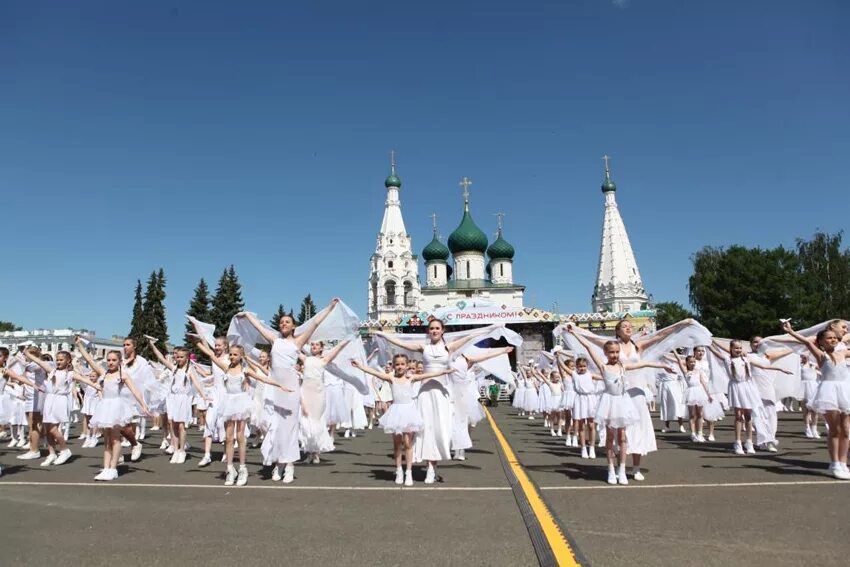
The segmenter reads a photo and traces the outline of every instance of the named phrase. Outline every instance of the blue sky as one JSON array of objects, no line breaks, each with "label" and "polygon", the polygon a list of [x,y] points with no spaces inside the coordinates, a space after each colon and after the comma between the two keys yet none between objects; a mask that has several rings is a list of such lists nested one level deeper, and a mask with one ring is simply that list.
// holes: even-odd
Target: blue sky
[{"label": "blue sky", "polygon": [[182,333],[182,315],[200,276],[214,284],[225,265],[235,264],[249,308],[268,318],[279,302],[294,307],[308,291],[322,304],[337,294],[365,316],[367,266],[381,219],[389,149],[397,150],[404,216],[417,253],[430,239],[430,214],[437,211],[444,238],[456,227],[461,215],[460,177],[471,176],[473,218],[489,235],[495,231],[495,212],[505,211],[505,237],[516,246],[515,278],[527,286],[527,304],[570,312],[588,310],[595,276],[602,216],[602,153],[610,154],[620,205],[646,286],[656,299],[686,302],[691,255],[705,245],[789,245],[819,229],[836,232],[847,225],[846,163],[850,148],[850,45],[846,33],[850,4],[839,1],[692,2],[649,0],[406,2],[340,0],[272,2],[4,2],[0,10],[0,206],[7,261],[0,280],[0,318],[28,327],[88,326],[103,335],[127,332],[135,280],[162,266],[168,276],[167,307],[172,336]]}]

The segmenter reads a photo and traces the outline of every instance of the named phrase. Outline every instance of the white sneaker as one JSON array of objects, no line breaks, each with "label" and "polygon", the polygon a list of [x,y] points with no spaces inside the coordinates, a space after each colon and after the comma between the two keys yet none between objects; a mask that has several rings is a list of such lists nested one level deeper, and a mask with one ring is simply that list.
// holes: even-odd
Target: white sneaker
[{"label": "white sneaker", "polygon": [[279,467],[275,466],[273,469],[272,474],[272,481],[276,482],[281,480],[281,476]]},{"label": "white sneaker", "polygon": [[178,461],[179,455],[179,451],[173,451],[171,457],[169,461],[170,464],[176,464]]},{"label": "white sneaker", "polygon": [[698,434],[696,439],[698,443],[705,443],[706,441],[706,439],[704,435],[702,434]]},{"label": "white sneaker", "polygon": [[435,470],[433,466],[429,465],[426,473],[425,484],[433,484],[436,479],[436,474]]},{"label": "white sneaker", "polygon": [[596,457],[595,448],[591,445],[588,452],[588,457],[591,459],[595,459]]},{"label": "white sneaker", "polygon": [[736,455],[744,455],[745,453],[743,448],[740,442],[735,442],[733,445],[733,450]]},{"label": "white sneaker", "polygon": [[159,449],[162,450],[166,450],[169,448],[169,444],[167,439],[163,439],[160,445]]},{"label": "white sneaker", "polygon": [[563,435],[562,429],[559,428],[557,432],[557,436],[560,437],[564,436]]},{"label": "white sneaker", "polygon": [[351,430],[347,429],[346,430],[344,433],[344,437],[346,438],[350,438],[351,436]]},{"label": "white sneaker", "polygon": [[579,440],[577,435],[572,435],[572,443],[573,447],[578,447],[579,445]]},{"label": "white sneaker", "polygon": [[137,443],[131,450],[130,461],[134,462],[138,461],[142,454],[143,447],[141,443]]},{"label": "white sneaker", "polygon": [[94,477],[95,482],[96,481],[103,481],[108,480],[107,476],[110,476],[110,470],[112,469],[103,469],[99,474]]},{"label": "white sneaker", "polygon": [[198,463],[199,468],[200,467],[204,467],[210,464],[211,462],[211,457],[209,453],[206,453],[203,457]]},{"label": "white sneaker", "polygon": [[708,441],[710,442],[714,442],[715,440],[715,436],[712,434],[710,434],[707,438]]},{"label": "white sneaker", "polygon": [[60,452],[54,462],[55,465],[61,465],[67,462],[70,457],[72,456],[72,452],[67,448]]},{"label": "white sneaker", "polygon": [[78,438],[78,440],[81,439],[88,439],[88,435],[84,432],[83,433],[82,432]]},{"label": "white sneaker", "polygon": [[121,443],[121,447],[124,448],[130,447],[131,444],[130,443],[128,440],[124,439]]},{"label": "white sneaker", "polygon": [[455,460],[463,461],[467,460],[465,458],[465,450],[461,449],[456,451]]},{"label": "white sneaker", "polygon": [[18,456],[17,455],[17,459],[22,460],[32,460],[37,459],[41,457],[40,451],[28,451]]},{"label": "white sneaker", "polygon": [[311,462],[313,464],[320,464],[320,458],[318,454],[315,454],[312,459]]},{"label": "white sneaker", "polygon": [[608,470],[608,478],[607,482],[612,485],[616,485],[618,480],[616,471],[614,465],[609,465]]},{"label": "white sneaker", "polygon": [[150,431],[159,431],[160,429],[160,427],[159,426],[155,426],[150,428]]},{"label": "white sneaker", "polygon": [[816,427],[812,429],[813,438],[818,439],[822,438],[821,437],[821,435]]},{"label": "white sneaker", "polygon": [[46,459],[42,462],[41,461],[40,466],[44,467],[52,465],[57,459],[57,455],[54,453],[50,453]]},{"label": "white sneaker", "polygon": [[767,451],[771,452],[776,453],[778,450],[775,444],[771,442],[769,443],[767,443],[767,448],[766,446]]},{"label": "white sneaker", "polygon": [[552,428],[550,428],[550,434],[552,437],[556,437],[556,433],[554,429]]},{"label": "white sneaker", "polygon": [[16,447],[21,448],[25,448],[28,444],[28,439],[21,437],[16,444]]},{"label": "white sneaker", "polygon": [[13,436],[11,440],[7,445],[7,447],[11,448],[16,446],[19,440],[14,437]]},{"label": "white sneaker", "polygon": [[294,465],[291,463],[287,463],[284,469],[284,474],[282,480],[283,483],[286,484],[292,483],[294,480]]},{"label": "white sneaker", "polygon": [[690,438],[692,442],[697,442],[697,436],[695,433],[691,433]]},{"label": "white sneaker", "polygon": [[667,433],[668,430],[665,428],[663,428],[659,431],[662,433]]},{"label": "white sneaker", "polygon": [[581,457],[582,459],[586,459],[589,458],[588,454],[588,450],[586,446],[583,446],[581,452]]},{"label": "white sneaker", "polygon": [[405,473],[404,484],[404,486],[409,486],[407,487],[413,486],[412,471],[411,469],[407,469]]},{"label": "white sneaker", "polygon": [[243,486],[247,484],[248,476],[248,470],[246,465],[240,465],[236,482],[236,486]]},{"label": "white sneaker", "polygon": [[395,484],[400,485],[404,484],[404,473],[402,467],[397,467],[396,472],[395,480]]},{"label": "white sneaker", "polygon": [[185,450],[183,450],[178,452],[178,459],[176,463],[181,464],[185,463],[187,456],[187,454]]},{"label": "white sneaker", "polygon": [[634,480],[638,481],[642,481],[646,478],[642,474],[640,470],[641,469],[634,469],[633,472],[633,476]]},{"label": "white sneaker", "polygon": [[812,431],[811,426],[807,425],[805,429],[804,434],[806,438],[814,438],[814,436]]},{"label": "white sneaker", "polygon": [[123,464],[125,463],[125,459],[123,454],[119,456],[117,463],[118,465]]},{"label": "white sneaker", "polygon": [[686,433],[686,430],[683,424],[679,428],[679,432],[684,433]]},{"label": "white sneaker", "polygon": [[751,441],[747,441],[744,446],[745,452],[748,454],[755,454],[756,452]]},{"label": "white sneaker", "polygon": [[231,465],[232,466],[228,466],[225,483],[223,484],[226,486],[232,486],[235,481],[237,476],[237,472],[235,468]]},{"label": "white sneaker", "polygon": [[170,445],[169,444],[165,450],[166,454],[170,454],[172,455],[176,453],[174,446]]},{"label": "white sneaker", "polygon": [[833,464],[832,473],[833,477],[837,479],[844,480],[850,480],[850,473],[841,465],[844,463],[837,462]]},{"label": "white sneaker", "polygon": [[628,481],[626,473],[625,467],[626,466],[622,465],[619,467],[619,471],[617,480],[619,484],[624,485],[628,485]]},{"label": "white sneaker", "polygon": [[533,420],[536,418],[532,415],[529,415],[528,420]]}]

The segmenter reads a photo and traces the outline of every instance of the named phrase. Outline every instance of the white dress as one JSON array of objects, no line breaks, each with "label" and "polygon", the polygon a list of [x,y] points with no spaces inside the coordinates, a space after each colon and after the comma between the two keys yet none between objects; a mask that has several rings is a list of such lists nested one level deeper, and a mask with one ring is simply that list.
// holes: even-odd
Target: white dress
[{"label": "white dress", "polygon": [[[647,386],[646,378],[648,374],[646,369],[626,372],[625,376],[627,392],[640,419],[626,427],[626,434],[629,454],[635,454],[644,455],[657,450],[655,433],[646,398]],[[624,349],[627,344],[621,344],[621,354],[620,359],[623,364],[633,364],[640,361],[640,353],[634,346],[631,354],[627,355]]]},{"label": "white dress", "polygon": [[687,415],[687,409],[684,403],[682,386],[679,373],[669,373],[661,368],[657,374],[659,381],[659,407],[660,419],[665,422],[685,418]]},{"label": "white dress", "polygon": [[246,387],[246,376],[241,372],[237,375],[232,375],[225,373],[223,381],[224,390],[224,394],[218,402],[218,406],[217,417],[225,421],[232,421],[247,420],[251,413],[252,405],[252,400],[249,392]]},{"label": "white dress", "polygon": [[68,370],[54,370],[44,383],[45,390],[46,388],[43,410],[43,423],[50,424],[59,424],[68,422],[70,418],[70,394],[73,382],[72,377],[72,371]]},{"label": "white dress", "polygon": [[702,407],[708,404],[708,397],[702,383],[702,376],[699,370],[694,370],[687,373],[686,377],[687,381],[687,389],[685,393],[685,405],[689,407],[692,406],[698,406]]},{"label": "white dress", "polygon": [[811,404],[811,408],[817,412],[824,414],[829,411],[838,411],[844,414],[850,413],[850,370],[845,363],[836,364],[828,354],[821,368],[821,380],[816,392],[814,399]]},{"label": "white dress", "polygon": [[265,464],[282,463],[292,463],[300,459],[299,442],[300,386],[298,376],[294,368],[298,358],[298,349],[294,341],[279,338],[274,341],[271,351],[272,364],[270,378],[292,392],[284,392],[277,388],[271,388],[273,396],[272,413],[268,431],[263,441],[261,448]]},{"label": "white dress", "polygon": [[621,367],[619,372],[610,371],[606,366],[603,370],[603,381],[605,389],[600,399],[595,417],[597,421],[611,428],[624,428],[640,421],[640,417],[625,388],[625,375]]},{"label": "white dress", "polygon": [[[415,436],[414,451],[414,462],[447,460],[451,459],[451,436],[453,427],[452,406],[445,376],[423,380],[417,399],[418,407],[423,420],[423,429]],[[427,344],[423,350],[423,359],[426,373],[447,369],[449,365],[449,354],[445,344],[440,342],[435,344]]]},{"label": "white dress", "polygon": [[801,365],[802,398],[805,404],[808,406],[814,401],[818,387],[818,374],[817,367],[810,363],[805,365]]},{"label": "white dress", "polygon": [[168,395],[166,399],[166,407],[169,420],[176,423],[190,423],[192,418],[192,401],[194,388],[185,368],[181,368],[174,371],[171,378]]},{"label": "white dress", "polygon": [[517,378],[516,383],[516,388],[513,395],[512,403],[511,406],[521,411],[524,411],[524,407],[526,394],[526,387],[525,380]]},{"label": "white dress", "polygon": [[551,411],[551,392],[544,381],[538,381],[538,395],[536,412],[545,413]]},{"label": "white dress", "polygon": [[573,378],[569,375],[565,375],[564,379],[561,383],[563,392],[560,406],[562,411],[572,411],[575,405],[576,393],[573,383]]},{"label": "white dress", "polygon": [[6,386],[5,390],[7,398],[6,401],[7,407],[6,420],[9,425],[26,425],[27,421],[25,409],[25,391],[23,386],[17,382],[13,383],[9,382]]},{"label": "white dress", "polygon": [[116,378],[109,378],[105,376],[100,384],[103,390],[101,394],[101,398],[90,421],[90,427],[103,428],[122,427],[131,422],[134,416],[134,412],[129,406],[123,396],[123,391],[126,387]]},{"label": "white dress", "polygon": [[345,394],[343,381],[338,377],[326,371],[322,374],[325,387],[325,414],[326,422],[330,425],[339,425],[345,422],[349,416],[349,411]]},{"label": "white dress", "polygon": [[573,377],[572,381],[575,392],[575,400],[573,406],[573,412],[572,416],[574,420],[595,419],[599,398],[595,381],[592,378],[590,373],[586,372],[583,375],[576,372]]},{"label": "white dress", "polygon": [[[469,432],[469,403],[467,399],[468,385],[476,383],[474,373],[469,370],[466,358],[460,356],[451,363],[454,370],[447,378],[452,406],[452,429],[451,446],[452,450],[463,450],[470,449],[473,445]],[[477,402],[477,393],[474,398]]]},{"label": "white dress", "polygon": [[304,360],[301,388],[302,403],[306,410],[308,415],[300,415],[300,443],[305,453],[319,453],[333,451],[334,447],[334,442],[328,431],[325,415],[326,408],[325,387],[323,380],[325,366],[320,357],[310,356]]},{"label": "white dress", "polygon": [[[25,401],[24,399],[25,412],[39,413],[43,412],[43,407],[45,399],[45,394],[36,388],[28,386],[24,386]],[[43,369],[33,362],[29,362],[25,367],[25,377],[34,382],[36,386],[43,386],[46,379],[46,374]]]},{"label": "white dress", "polygon": [[423,430],[424,424],[422,417],[412,397],[412,385],[409,380],[402,381],[392,381],[391,386],[393,403],[380,419],[378,423],[385,433],[390,434],[417,433]]},{"label": "white dress", "polygon": [[731,407],[738,409],[760,410],[762,406],[761,398],[752,377],[750,365],[745,359],[739,357],[728,360],[730,381],[729,380],[728,400]]},{"label": "white dress", "polygon": [[523,398],[523,404],[522,409],[527,412],[537,412],[539,407],[539,395],[533,379],[527,378],[525,380],[525,394]]},{"label": "white dress", "polygon": [[564,391],[563,384],[560,382],[553,382],[545,383],[545,389],[549,391],[547,411],[550,412],[559,412],[565,409],[563,405],[564,401]]}]

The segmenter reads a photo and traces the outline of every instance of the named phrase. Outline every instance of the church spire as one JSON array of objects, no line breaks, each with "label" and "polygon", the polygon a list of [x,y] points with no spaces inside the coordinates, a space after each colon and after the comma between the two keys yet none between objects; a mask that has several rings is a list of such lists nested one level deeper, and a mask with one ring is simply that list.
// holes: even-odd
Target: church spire
[{"label": "church spire", "polygon": [[602,159],[605,163],[604,180],[601,188],[605,196],[605,208],[597,280],[592,299],[593,312],[622,312],[639,310],[645,307],[648,299],[625,227],[616,202],[616,187],[611,178],[609,156],[605,155]]}]

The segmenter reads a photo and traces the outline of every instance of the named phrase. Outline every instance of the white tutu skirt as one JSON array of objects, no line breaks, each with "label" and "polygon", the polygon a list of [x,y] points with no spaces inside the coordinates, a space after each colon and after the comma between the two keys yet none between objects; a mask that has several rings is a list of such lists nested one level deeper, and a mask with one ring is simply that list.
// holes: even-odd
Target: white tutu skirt
[{"label": "white tutu skirt", "polygon": [[729,381],[728,400],[730,406],[737,409],[760,409],[762,406],[761,398],[754,382],[750,380],[738,382],[734,381]]},{"label": "white tutu skirt", "polygon": [[850,413],[850,381],[846,380],[825,380],[820,382],[813,400],[809,405],[810,408],[817,412],[822,414],[831,411],[838,411],[842,413]]},{"label": "white tutu skirt", "polygon": [[54,424],[67,423],[70,418],[70,400],[67,394],[55,394],[49,393],[45,395],[45,401],[43,409],[43,423]]},{"label": "white tutu skirt", "polygon": [[27,421],[24,401],[19,399],[15,400],[11,398],[8,403],[6,417],[8,425],[26,425]]},{"label": "white tutu skirt", "polygon": [[338,425],[344,423],[350,420],[350,412],[345,397],[344,387],[340,386],[328,386],[325,390],[325,400],[326,406],[325,417],[327,424]]},{"label": "white tutu skirt", "polygon": [[153,381],[145,391],[144,394],[144,398],[152,415],[160,415],[167,412],[166,403],[169,387],[167,383],[163,382]]},{"label": "white tutu skirt", "polygon": [[423,431],[424,424],[422,417],[415,403],[396,403],[392,404],[379,420],[378,425],[386,434],[397,434]]},{"label": "white tutu skirt", "polygon": [[318,417],[306,416],[300,414],[299,429],[299,441],[302,450],[306,453],[322,453],[329,452],[334,450],[334,442],[328,431],[326,422],[323,415]]},{"label": "white tutu skirt", "polygon": [[574,407],[577,395],[574,389],[570,387],[565,390],[562,395],[561,400],[560,409],[566,411],[572,411]]},{"label": "white tutu skirt", "polygon": [[547,385],[543,384],[538,392],[537,399],[537,406],[536,411],[543,413],[551,411],[552,395]]},{"label": "white tutu skirt", "polygon": [[691,386],[685,391],[684,402],[686,406],[704,406],[709,403],[705,390],[702,386]]},{"label": "white tutu skirt", "polygon": [[95,410],[97,406],[100,401],[100,396],[96,393],[85,394],[81,411],[85,415],[93,415]]},{"label": "white tutu skirt", "polygon": [[519,388],[515,390],[512,402],[512,406],[516,409],[523,410],[526,392],[526,388]]},{"label": "white tutu skirt", "polygon": [[225,421],[232,420],[245,420],[250,417],[253,405],[249,392],[241,392],[239,393],[227,393],[224,397],[217,413],[216,417]]},{"label": "white tutu skirt", "polygon": [[615,396],[607,393],[603,393],[600,399],[596,410],[595,417],[596,421],[612,428],[623,428],[639,421],[640,417],[637,412],[628,395]]},{"label": "white tutu skirt", "polygon": [[708,422],[714,422],[721,421],[725,415],[724,407],[719,399],[713,395],[711,402],[706,402],[703,406],[703,419]]},{"label": "white tutu skirt", "polygon": [[487,417],[482,406],[477,399],[470,399],[468,402],[467,411],[468,415],[467,416],[469,425],[475,426]]},{"label": "white tutu skirt", "polygon": [[527,389],[524,396],[523,402],[522,409],[527,412],[537,412],[539,400],[537,391],[533,389]]},{"label": "white tutu skirt", "polygon": [[[196,408],[201,411],[206,411],[209,407],[209,402],[205,401],[201,395],[194,395],[192,399],[192,403]],[[210,392],[204,392],[209,398]]]},{"label": "white tutu skirt", "polygon": [[576,394],[572,409],[572,418],[576,420],[595,419],[599,400],[599,396],[595,394]]},{"label": "white tutu skirt", "polygon": [[169,419],[173,422],[191,423],[192,418],[192,394],[170,393],[166,399],[166,409]]},{"label": "white tutu skirt", "polygon": [[124,399],[120,397],[101,399],[96,408],[89,423],[90,427],[101,428],[122,427],[131,422],[134,416],[132,408],[128,405]]},{"label": "white tutu skirt", "polygon": [[805,380],[801,382],[802,394],[802,398],[807,405],[813,402],[815,398],[818,388],[818,382],[815,380]]}]

